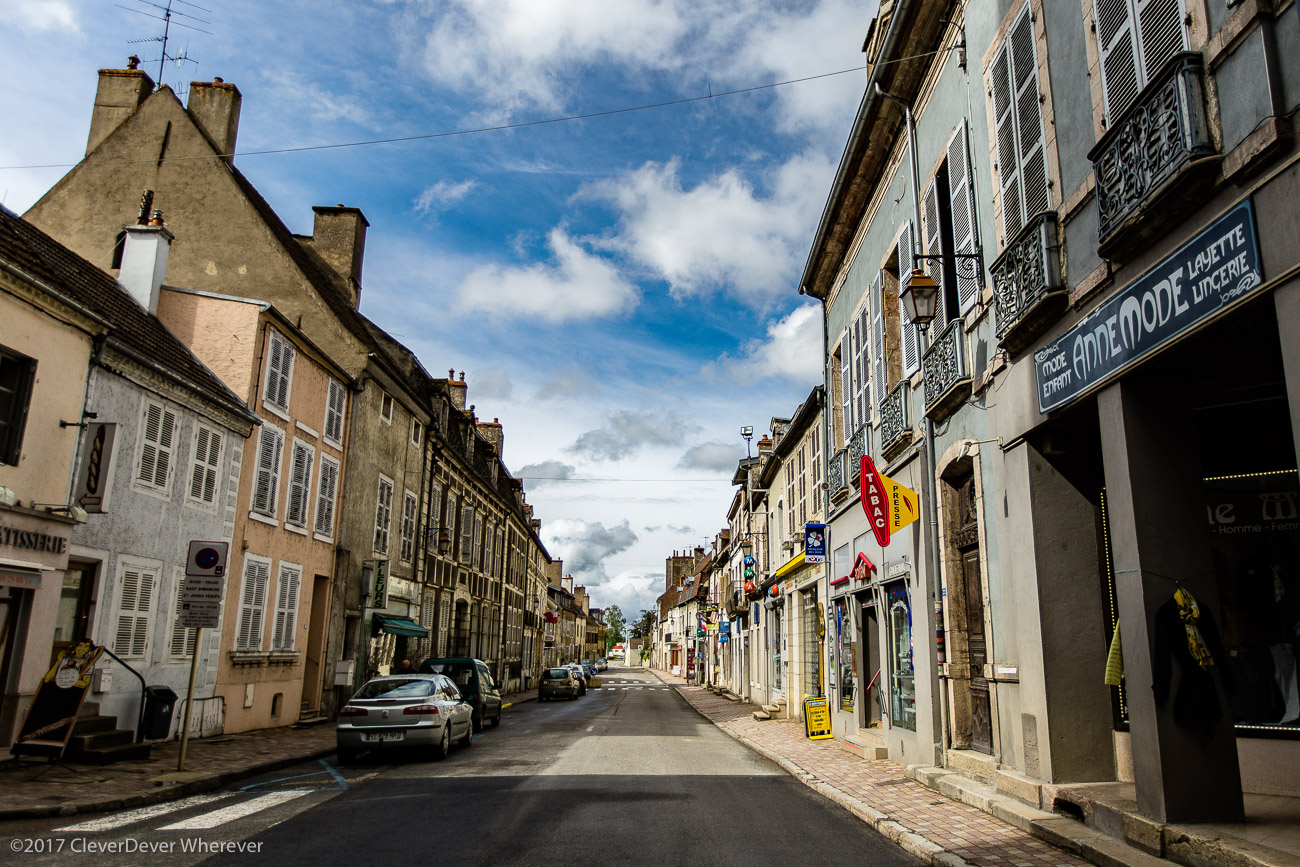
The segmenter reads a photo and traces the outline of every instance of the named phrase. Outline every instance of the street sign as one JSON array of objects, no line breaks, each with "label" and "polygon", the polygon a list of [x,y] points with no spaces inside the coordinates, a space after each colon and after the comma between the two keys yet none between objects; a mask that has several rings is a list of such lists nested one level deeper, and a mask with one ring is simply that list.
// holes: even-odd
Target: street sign
[{"label": "street sign", "polygon": [[877,541],[883,548],[888,546],[892,534],[919,519],[919,499],[916,492],[879,473],[870,457],[865,455],[861,459],[860,473],[862,505]]},{"label": "street sign", "polygon": [[803,700],[806,735],[810,739],[828,739],[833,737],[828,700],[826,697],[808,697]]},{"label": "street sign", "polygon": [[826,559],[826,525],[821,523],[805,523],[805,542],[804,551],[806,564],[817,564],[824,563]]},{"label": "street sign", "polygon": [[226,572],[226,566],[229,544],[225,542],[203,541],[190,541],[186,567],[186,576],[224,576]]}]

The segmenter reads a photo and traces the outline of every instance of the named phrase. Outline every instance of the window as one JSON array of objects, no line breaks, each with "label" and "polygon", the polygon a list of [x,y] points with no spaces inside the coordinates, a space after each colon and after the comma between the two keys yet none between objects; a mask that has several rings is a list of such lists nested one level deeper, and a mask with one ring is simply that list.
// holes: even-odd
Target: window
[{"label": "window", "polygon": [[292,375],[295,352],[291,344],[277,331],[269,330],[268,361],[263,403],[283,413],[288,412],[291,389]]},{"label": "window", "polygon": [[838,351],[840,391],[840,412],[842,428],[842,444],[846,447],[854,429],[853,410],[853,391],[852,376],[853,358],[851,334],[852,330],[851,325],[841,337]]},{"label": "window", "polygon": [[787,513],[787,525],[792,534],[796,525],[795,470],[794,460],[787,460],[784,465],[786,479],[785,502]]},{"label": "window", "polygon": [[821,513],[821,473],[822,469],[821,456],[821,428],[815,425],[811,429],[811,449],[812,503],[811,507],[815,517],[820,517]]},{"label": "window", "polygon": [[324,428],[324,438],[332,444],[337,446],[341,445],[346,397],[343,384],[334,378],[329,378],[327,404]]},{"label": "window", "polygon": [[888,392],[889,386],[886,373],[887,369],[887,351],[885,343],[884,282],[884,272],[878,272],[869,289],[869,305],[871,312],[871,356],[872,378],[877,385],[877,403],[883,402]]},{"label": "window", "polygon": [[889,657],[891,726],[916,731],[916,692],[911,629],[911,613],[909,596],[903,583],[899,582],[889,586],[885,591],[889,614]]},{"label": "window", "polygon": [[176,431],[177,414],[155,403],[146,401],[143,413],[141,443],[136,479],[141,485],[158,490],[167,491]]},{"label": "window", "polygon": [[422,424],[417,419],[412,419],[411,432],[411,444],[419,446],[422,442],[424,429]]},{"label": "window", "polygon": [[484,543],[484,520],[482,515],[476,515],[474,525],[474,532],[472,542],[471,565],[480,571],[483,571]]},{"label": "window", "polygon": [[339,469],[339,461],[322,454],[320,462],[314,529],[316,535],[325,539],[332,539],[334,516]]},{"label": "window", "polygon": [[187,658],[192,657],[195,651],[198,630],[193,628],[186,628],[180,625],[182,610],[181,604],[187,578],[182,567],[178,567],[175,571],[176,599],[174,610],[174,617],[169,645],[169,655],[176,658]]},{"label": "window", "polygon": [[301,580],[301,567],[293,564],[281,564],[280,568],[273,630],[272,649],[280,651],[294,651],[296,618]]},{"label": "window", "polygon": [[457,515],[457,496],[449,490],[445,514],[446,528],[448,533],[450,544],[447,554],[448,557],[454,560],[457,555],[457,546],[458,538],[455,523]]},{"label": "window", "polygon": [[897,259],[900,288],[898,294],[902,372],[903,379],[909,377],[918,371],[920,366],[918,328],[910,322],[902,301],[902,285],[909,281],[915,263],[914,230],[913,223],[909,220],[904,222],[897,239]]},{"label": "window", "polygon": [[157,579],[157,570],[124,563],[119,570],[119,585],[121,589],[118,606],[117,622],[113,650],[117,655],[128,658],[142,658],[146,653],[150,629],[152,596]]},{"label": "window", "polygon": [[433,483],[430,490],[429,509],[426,537],[426,549],[431,552],[437,552],[440,527],[442,490],[439,484]]},{"label": "window", "polygon": [[381,409],[380,416],[382,421],[391,424],[393,416],[393,411],[394,401],[390,394],[384,393],[381,398]]},{"label": "window", "polygon": [[[923,193],[924,246],[929,256],[944,256],[940,265],[929,260],[927,271],[934,279],[939,289],[932,335],[936,335],[947,323],[970,310],[979,298],[979,277],[961,276],[954,254],[974,254],[976,246],[974,204],[970,176],[966,125],[964,119],[948,140],[945,160]],[[969,269],[969,264],[962,264],[961,269]]]},{"label": "window", "polygon": [[401,531],[401,546],[400,555],[402,562],[407,563],[411,562],[414,556],[416,519],[418,508],[418,498],[413,492],[406,490],[404,497],[404,502]]},{"label": "window", "polygon": [[388,551],[393,489],[393,481],[380,474],[378,488],[374,538],[373,549],[375,553],[384,554]]},{"label": "window", "polygon": [[298,527],[306,527],[309,503],[310,478],[314,454],[314,448],[308,443],[295,439],[293,449],[285,520],[286,524]]},{"label": "window", "polygon": [[996,157],[1001,195],[1003,245],[1009,245],[1032,217],[1050,207],[1045,158],[1045,148],[1034,32],[1030,8],[1028,3],[996,55],[991,75],[991,88],[996,127]]},{"label": "window", "polygon": [[283,431],[271,424],[263,422],[259,437],[253,496],[251,507],[253,512],[274,518],[276,514],[281,460],[285,435]]},{"label": "window", "polygon": [[470,563],[474,548],[474,538],[475,510],[472,505],[464,505],[462,509],[461,522],[461,535],[459,553],[460,562],[466,564]]},{"label": "window", "polygon": [[853,359],[851,367],[853,383],[853,430],[855,431],[868,423],[871,417],[870,386],[871,377],[870,354],[868,339],[870,326],[869,307],[865,301],[860,307],[851,324]]},{"label": "window", "polygon": [[0,346],[0,464],[18,465],[36,365],[35,360],[14,352]]},{"label": "window", "polygon": [[199,423],[197,427],[188,497],[190,501],[207,506],[215,505],[217,482],[221,454],[222,435]]},{"label": "window", "polygon": [[261,646],[267,587],[271,561],[267,558],[246,554],[243,585],[241,595],[236,641],[236,650],[260,650]]},{"label": "window", "polygon": [[1187,38],[1183,22],[1185,17],[1182,0],[1094,0],[1096,17],[1096,32],[1101,60],[1103,90],[1107,118],[1112,123],[1134,102],[1138,94],[1174,55],[1187,49]]}]

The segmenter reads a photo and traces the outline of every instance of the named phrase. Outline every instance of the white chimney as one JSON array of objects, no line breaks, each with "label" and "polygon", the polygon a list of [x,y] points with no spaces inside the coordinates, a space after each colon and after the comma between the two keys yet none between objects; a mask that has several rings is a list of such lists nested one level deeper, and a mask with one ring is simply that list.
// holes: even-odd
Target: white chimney
[{"label": "white chimney", "polygon": [[154,211],[155,217],[150,225],[130,225],[123,227],[126,234],[118,280],[120,285],[143,307],[151,314],[157,314],[160,287],[164,281],[170,245],[174,237],[162,224],[160,212]]}]

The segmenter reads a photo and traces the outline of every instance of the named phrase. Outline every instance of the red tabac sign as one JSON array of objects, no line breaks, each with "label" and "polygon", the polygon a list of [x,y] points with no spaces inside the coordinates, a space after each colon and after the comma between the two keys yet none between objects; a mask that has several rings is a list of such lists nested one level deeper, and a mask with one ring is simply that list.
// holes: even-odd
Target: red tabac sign
[{"label": "red tabac sign", "polygon": [[887,494],[884,483],[870,456],[865,455],[861,457],[860,472],[860,491],[862,506],[879,545],[883,548],[889,545],[891,533],[891,523],[889,515]]}]

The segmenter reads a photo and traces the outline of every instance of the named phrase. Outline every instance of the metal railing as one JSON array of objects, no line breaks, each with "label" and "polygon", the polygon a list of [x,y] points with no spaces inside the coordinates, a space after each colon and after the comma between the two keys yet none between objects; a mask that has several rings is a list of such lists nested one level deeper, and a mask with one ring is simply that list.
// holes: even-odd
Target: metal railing
[{"label": "metal railing", "polygon": [[912,430],[910,416],[909,386],[905,381],[901,381],[882,398],[879,407],[881,419],[879,434],[881,451],[884,453],[909,440]]},{"label": "metal railing", "polygon": [[831,497],[848,488],[848,476],[846,470],[846,463],[847,449],[838,449],[830,458],[827,475],[827,489]]},{"label": "metal railing", "polygon": [[993,277],[997,332],[1001,345],[1013,355],[1028,346],[1061,316],[1068,304],[1068,294],[1062,282],[1059,257],[1060,237],[1058,215],[1053,211],[1045,211],[1032,218],[989,269]]},{"label": "metal railing", "polygon": [[924,375],[924,393],[926,414],[933,417],[945,415],[970,393],[971,378],[967,369],[964,348],[964,329],[961,317],[948,323],[934,338],[922,360]]}]

